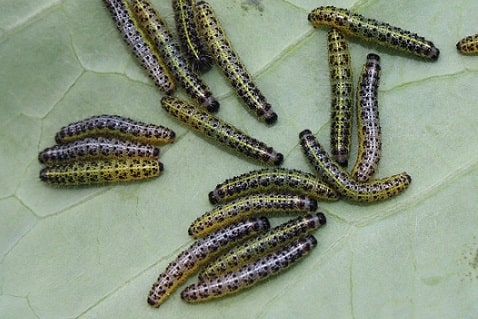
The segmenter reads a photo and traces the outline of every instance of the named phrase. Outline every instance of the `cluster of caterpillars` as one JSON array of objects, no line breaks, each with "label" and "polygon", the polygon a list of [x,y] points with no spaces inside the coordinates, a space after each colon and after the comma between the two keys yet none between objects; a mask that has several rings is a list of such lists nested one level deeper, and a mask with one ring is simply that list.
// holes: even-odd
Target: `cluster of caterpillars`
[{"label": "cluster of caterpillars", "polygon": [[[311,131],[305,128],[299,135],[301,148],[317,175],[294,169],[272,168],[254,170],[226,180],[209,193],[209,201],[216,206],[193,221],[187,232],[196,240],[167,266],[153,285],[147,299],[150,305],[158,307],[191,275],[199,270],[198,282],[185,288],[180,295],[186,302],[199,302],[237,292],[286,269],[305,256],[317,245],[317,240],[309,233],[326,224],[324,213],[311,214],[318,208],[317,200],[335,201],[342,197],[356,202],[376,202],[398,195],[410,185],[411,177],[405,172],[379,179],[372,178],[378,166],[382,146],[377,94],[380,75],[380,57],[375,53],[368,54],[359,78],[355,99],[347,36],[356,37],[431,61],[437,60],[440,52],[432,42],[419,35],[338,7],[324,6],[310,12],[308,19],[314,27],[328,26],[328,54],[332,99],[330,142],[331,154],[325,150]],[[163,109],[178,120],[229,149],[264,164],[280,166],[284,155],[212,114],[219,110],[220,104],[198,73],[209,70],[216,63],[249,110],[267,124],[275,123],[278,117],[238,56],[212,8],[206,1],[172,0],[179,42],[160,15],[147,0],[103,0],[125,41],[155,84],[165,95],[161,101]],[[47,183],[64,186],[128,181],[158,176],[164,167],[158,160],[160,150],[154,145],[173,142],[176,134],[168,128],[139,122],[118,116],[102,115],[76,122],[62,128],[56,135],[57,144],[39,153],[39,162],[49,165],[40,172],[40,178]],[[358,134],[358,156],[351,172],[347,171],[351,142],[354,99]],[[478,53],[478,34],[464,38],[457,43],[457,49],[464,54]],[[302,215],[271,229],[269,221],[262,215],[298,213]],[[173,96],[178,82],[195,104]]]},{"label": "cluster of caterpillars", "polygon": [[55,135],[56,145],[45,149],[38,154],[39,162],[48,165],[40,171],[40,179],[45,182],[57,186],[72,186],[126,182],[147,179],[159,176],[165,167],[159,160],[160,150],[157,145],[175,142],[175,132],[164,126],[150,124],[115,115],[101,115],[91,117],[62,127]]}]

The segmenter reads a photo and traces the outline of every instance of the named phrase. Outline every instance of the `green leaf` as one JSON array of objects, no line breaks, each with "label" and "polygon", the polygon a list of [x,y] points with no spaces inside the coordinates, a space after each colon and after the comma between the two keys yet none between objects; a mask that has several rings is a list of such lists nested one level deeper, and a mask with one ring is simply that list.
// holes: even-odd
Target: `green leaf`
[{"label": "green leaf", "polygon": [[[329,223],[315,234],[320,244],[307,259],[283,274],[239,294],[209,303],[189,305],[181,301],[178,290],[157,310],[146,305],[147,292],[158,275],[177,254],[193,241],[186,233],[190,222],[211,208],[206,194],[223,179],[261,167],[221,148],[176,122],[160,108],[161,95],[128,51],[102,1],[0,0],[0,143],[2,168],[0,174],[0,317],[5,318],[283,318],[476,318],[478,290],[478,161],[476,105],[478,57],[458,55],[454,44],[463,37],[478,32],[475,22],[478,1],[345,1],[333,3],[416,32],[432,40],[442,52],[434,64],[353,39],[350,43],[355,79],[368,52],[376,52],[382,57],[382,74],[379,94],[383,139],[383,155],[377,175],[383,177],[406,170],[413,178],[412,186],[401,195],[383,203],[360,205],[344,201],[320,204]],[[313,29],[307,20],[308,11],[327,2],[307,0],[211,1],[234,46],[280,117],[276,125],[268,127],[251,117],[216,68],[203,76],[223,105],[218,115],[285,154],[284,166],[312,171],[298,145],[298,133],[308,127],[328,147],[330,89],[328,75],[325,29]],[[54,133],[64,124],[102,113],[122,115],[171,127],[179,135],[176,143],[162,148],[163,176],[145,183],[59,190],[39,182],[38,152],[54,143]],[[152,2],[173,27],[171,2],[156,0]],[[271,221],[276,225],[286,218],[276,218]]]}]

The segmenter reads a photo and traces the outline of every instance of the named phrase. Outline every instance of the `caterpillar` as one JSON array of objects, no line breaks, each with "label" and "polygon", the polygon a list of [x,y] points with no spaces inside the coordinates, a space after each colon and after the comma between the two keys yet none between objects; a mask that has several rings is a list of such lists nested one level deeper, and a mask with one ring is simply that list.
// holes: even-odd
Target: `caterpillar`
[{"label": "caterpillar", "polygon": [[311,164],[322,177],[342,195],[350,200],[361,202],[373,202],[387,199],[391,197],[399,194],[407,188],[411,182],[411,177],[405,172],[391,176],[386,178],[380,179],[365,183],[356,182],[350,175],[331,158],[315,138],[312,134],[310,130],[306,129],[300,133],[299,138],[304,153]]},{"label": "caterpillar", "polygon": [[199,37],[194,16],[196,2],[193,0],[173,0],[172,4],[174,12],[177,32],[184,51],[189,58],[190,63],[195,70],[205,72],[211,68],[213,63],[212,58],[208,53],[208,49]]},{"label": "caterpillar", "polygon": [[163,164],[157,160],[136,158],[127,158],[123,159],[98,160],[92,161],[79,161],[45,167],[40,172],[40,179],[45,183],[61,186],[71,186],[125,182],[136,180],[146,179],[159,176],[163,168]]},{"label": "caterpillar", "polygon": [[158,307],[167,299],[172,292],[203,265],[239,241],[269,229],[270,225],[266,218],[252,218],[245,221],[233,224],[227,227],[218,230],[202,239],[196,241],[188,248],[179,254],[176,259],[169,264],[163,273],[160,274],[157,280],[153,285],[149,293],[147,301],[151,306]]},{"label": "caterpillar", "polygon": [[198,276],[200,281],[208,280],[230,271],[234,270],[260,257],[280,248],[306,234],[326,224],[326,216],[322,213],[316,213],[318,214],[301,216],[273,228],[266,232],[260,234],[230,249],[229,251],[212,261],[201,270]]},{"label": "caterpillar", "polygon": [[416,34],[373,19],[367,18],[359,14],[353,13],[349,10],[332,6],[322,6],[311,11],[308,16],[308,19],[315,28],[325,25],[335,28],[347,35],[354,36],[384,46],[434,61],[438,59],[440,51],[432,42]]},{"label": "caterpillar", "polygon": [[340,197],[332,188],[320,181],[317,177],[312,174],[295,169],[275,168],[265,168],[267,169],[256,170],[225,180],[223,183],[216,185],[215,189],[209,193],[209,200],[212,204],[223,203],[241,196],[257,193],[284,192],[295,194],[304,195],[317,200],[336,200]]},{"label": "caterpillar", "polygon": [[162,60],[158,55],[154,48],[131,14],[131,10],[129,4],[126,0],[104,0],[105,3],[110,12],[113,19],[116,23],[117,28],[122,35],[124,40],[140,63],[142,67],[148,71],[148,75],[154,82],[157,87],[163,92],[168,95],[172,94],[175,90],[175,84],[166,66]]},{"label": "caterpillar", "polygon": [[476,54],[478,53],[478,34],[474,34],[466,37],[457,42],[456,47],[457,49],[460,53],[469,55]]},{"label": "caterpillar", "polygon": [[351,58],[347,42],[341,32],[334,28],[328,31],[327,43],[328,45],[328,52],[329,68],[331,87],[331,122],[330,137],[331,153],[334,159],[342,166],[346,167],[348,163],[352,130],[352,98],[353,94],[352,73],[350,64]]},{"label": "caterpillar", "polygon": [[252,286],[258,282],[266,279],[275,274],[287,269],[304,257],[317,245],[317,240],[311,235],[307,235],[280,249],[243,266],[237,270],[231,271],[219,276],[193,284],[185,288],[181,293],[181,298],[190,303],[194,303],[204,301],[234,293]]},{"label": "caterpillar", "polygon": [[219,228],[257,214],[269,214],[273,213],[278,214],[316,211],[317,207],[317,201],[306,196],[286,194],[274,194],[262,193],[260,194],[255,194],[239,198],[226,204],[217,206],[213,209],[199,217],[189,226],[188,233],[195,238],[201,237]]},{"label": "caterpillar", "polygon": [[367,60],[359,78],[358,88],[356,105],[357,105],[358,146],[357,160],[352,170],[351,174],[354,179],[359,182],[366,182],[370,180],[377,169],[381,154],[381,129],[380,125],[377,94],[380,75],[380,57],[372,53],[367,55]]},{"label": "caterpillar", "polygon": [[112,158],[125,157],[148,158],[153,159],[159,156],[160,149],[152,145],[139,143],[112,138],[95,137],[79,140],[65,144],[57,145],[47,148],[40,152],[38,158],[40,163],[45,163],[49,164],[70,161],[101,158]]},{"label": "caterpillar", "polygon": [[93,116],[83,120],[69,124],[61,128],[55,135],[55,139],[58,144],[63,144],[89,137],[100,136],[108,136],[135,141],[147,144],[161,144],[174,142],[175,136],[175,132],[166,127],[158,125],[144,123],[127,118],[115,115],[100,115],[98,116]]},{"label": "caterpillar", "polygon": [[160,16],[148,0],[132,0],[133,10],[139,24],[148,35],[155,45],[172,74],[185,90],[189,96],[196,100],[198,104],[205,108],[210,112],[217,112],[219,108],[219,102],[213,97],[209,88],[198,76],[193,70],[185,57],[182,53],[179,45],[173,37],[165,21]]},{"label": "caterpillar", "polygon": [[196,20],[199,33],[204,39],[210,52],[223,72],[229,80],[238,95],[248,107],[259,119],[264,121],[268,124],[273,124],[277,119],[277,114],[273,111],[271,106],[267,101],[265,97],[253,82],[252,77],[247,70],[234,50],[215,14],[210,5],[204,1],[199,1],[196,6]]},{"label": "caterpillar", "polygon": [[172,96],[164,96],[161,100],[162,107],[171,115],[190,127],[206,136],[215,140],[226,147],[232,150],[240,153],[247,157],[267,164],[280,165],[283,161],[283,155],[277,152],[272,148],[254,138],[249,136],[233,126],[204,111],[203,111],[188,103]]}]

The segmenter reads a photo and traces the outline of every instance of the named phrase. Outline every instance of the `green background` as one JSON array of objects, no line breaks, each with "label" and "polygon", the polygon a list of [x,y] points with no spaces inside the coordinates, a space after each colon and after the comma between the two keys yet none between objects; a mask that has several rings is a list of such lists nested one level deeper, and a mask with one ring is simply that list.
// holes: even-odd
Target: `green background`
[{"label": "green background", "polygon": [[[252,0],[210,1],[240,56],[279,115],[277,124],[268,128],[249,114],[216,68],[203,76],[223,105],[218,115],[285,154],[284,167],[312,171],[298,145],[298,132],[309,127],[328,148],[330,91],[326,53],[326,29],[314,30],[307,22],[307,13],[317,6],[335,4],[416,32],[432,40],[441,51],[438,62],[427,62],[353,39],[350,44],[355,81],[368,52],[379,53],[383,61],[379,97],[384,151],[377,176],[383,177],[406,170],[413,178],[412,186],[400,196],[382,203],[362,205],[347,202],[319,203],[329,222],[315,234],[320,244],[307,259],[282,275],[235,296],[197,305],[183,303],[177,290],[158,310],[148,306],[145,299],[152,283],[170,261],[193,241],[186,235],[190,221],[211,208],[206,195],[218,183],[231,176],[261,167],[207,141],[169,117],[160,107],[161,95],[128,51],[101,0],[0,0],[0,211],[0,318],[329,318],[478,318],[478,194],[478,129],[476,113],[478,58],[457,54],[455,44],[461,37],[478,32],[476,21],[478,1],[470,0],[428,2],[415,0],[389,1]],[[56,189],[39,182],[38,152],[54,143],[54,132],[68,123],[102,113],[126,116],[171,127],[178,135],[177,142],[162,148],[161,159],[165,166],[164,175],[148,182],[101,187]],[[152,2],[173,27],[170,0]],[[287,218],[274,218],[273,225]]]}]

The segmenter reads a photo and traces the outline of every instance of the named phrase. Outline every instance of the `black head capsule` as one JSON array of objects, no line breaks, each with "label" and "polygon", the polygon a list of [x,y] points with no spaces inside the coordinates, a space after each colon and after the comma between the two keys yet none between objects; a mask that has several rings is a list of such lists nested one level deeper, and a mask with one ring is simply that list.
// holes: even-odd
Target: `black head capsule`
[{"label": "black head capsule", "polygon": [[439,49],[435,47],[432,47],[429,49],[428,56],[432,61],[436,61],[438,58],[440,53]]},{"label": "black head capsule", "polygon": [[322,213],[317,213],[317,214],[319,221],[320,225],[325,225],[327,222],[325,215]]},{"label": "black head capsule", "polygon": [[265,120],[266,124],[272,125],[273,124],[277,121],[278,117],[276,113],[274,112],[272,112],[270,116],[266,117]]},{"label": "black head capsule", "polygon": [[279,166],[283,163],[284,156],[282,155],[284,154],[278,153],[277,153],[275,157],[274,164],[274,165]]},{"label": "black head capsule", "polygon": [[208,196],[210,203],[215,204],[219,203],[218,202],[217,197],[216,199],[215,194],[212,190],[211,192],[209,192]]},{"label": "black head capsule", "polygon": [[220,107],[220,103],[217,101],[213,99],[210,103],[207,104],[207,110],[212,113],[217,113]]},{"label": "black head capsule", "polygon": [[301,140],[303,136],[312,134],[312,132],[308,129],[306,129],[302,131],[299,133],[299,137]]},{"label": "black head capsule", "polygon": [[318,207],[318,205],[317,200],[309,198],[308,201],[309,199],[309,207],[310,211],[316,211]]}]

